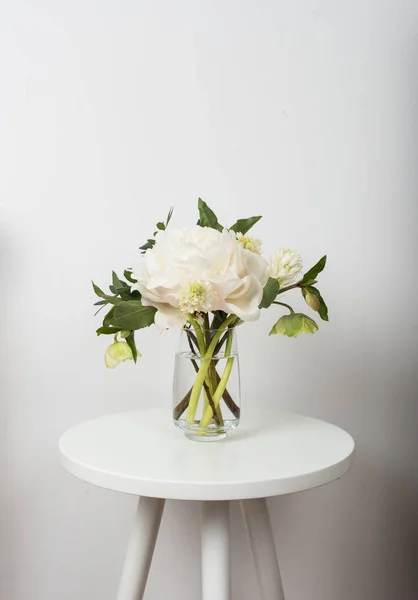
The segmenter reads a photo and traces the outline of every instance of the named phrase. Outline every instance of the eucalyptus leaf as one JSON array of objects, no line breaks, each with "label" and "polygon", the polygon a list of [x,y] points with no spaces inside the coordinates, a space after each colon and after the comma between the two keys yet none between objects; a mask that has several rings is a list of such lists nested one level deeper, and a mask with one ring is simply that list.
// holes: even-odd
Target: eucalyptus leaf
[{"label": "eucalyptus leaf", "polygon": [[251,217],[243,219],[240,219],[229,229],[237,233],[239,232],[243,234],[244,235],[263,217],[260,216],[253,216],[255,217]]},{"label": "eucalyptus leaf", "polygon": [[265,285],[263,289],[263,296],[259,308],[268,308],[276,298],[278,294],[279,290],[279,285],[278,280],[270,277]]},{"label": "eucalyptus leaf", "polygon": [[306,285],[310,285],[316,278],[319,273],[322,272],[326,264],[327,256],[325,255],[306,273],[303,278],[299,283],[300,286]]},{"label": "eucalyptus leaf", "polygon": [[154,323],[154,317],[156,310],[154,307],[144,306],[138,301],[133,300],[131,301],[124,302],[115,307],[115,310],[111,322],[112,325],[123,329],[135,330],[150,326]]},{"label": "eucalyptus leaf", "polygon": [[101,335],[103,334],[108,335],[113,334],[113,335],[119,332],[120,331],[118,328],[109,326],[102,326],[96,330],[97,335]]},{"label": "eucalyptus leaf", "polygon": [[223,227],[219,223],[217,218],[215,214],[201,198],[198,199],[199,221],[199,225],[203,227],[207,227],[215,229],[219,231],[223,231]]}]

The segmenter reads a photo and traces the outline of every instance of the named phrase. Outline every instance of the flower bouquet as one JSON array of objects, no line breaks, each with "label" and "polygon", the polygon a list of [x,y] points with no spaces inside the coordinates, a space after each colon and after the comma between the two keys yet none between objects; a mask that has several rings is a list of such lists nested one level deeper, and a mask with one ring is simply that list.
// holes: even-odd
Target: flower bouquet
[{"label": "flower bouquet", "polygon": [[280,299],[285,292],[299,288],[308,306],[324,320],[328,320],[328,308],[315,284],[318,275],[325,267],[326,255],[313,267],[302,275],[302,259],[296,251],[282,248],[268,261],[261,255],[261,241],[248,235],[249,230],[260,220],[260,216],[241,219],[228,228],[222,226],[214,213],[203,200],[198,199],[199,220],[196,225],[185,229],[174,229],[169,226],[172,215],[172,208],[165,222],[159,222],[153,235],[141,248],[132,267],[125,270],[123,279],[113,272],[109,295],[93,283],[93,288],[100,300],[96,303],[100,309],[111,306],[96,334],[114,335],[114,341],[107,349],[105,356],[106,367],[112,368],[126,360],[136,361],[140,355],[136,347],[135,332],[151,325],[160,329],[177,328],[182,332],[180,349],[176,356],[173,390],[173,416],[175,424],[184,430],[188,437],[195,440],[218,440],[240,423],[240,384],[236,333],[237,327],[245,322],[258,320],[261,310],[274,306],[286,309],[289,313],[280,317],[270,330],[270,335],[279,334],[294,338],[302,333],[310,334],[317,331],[318,325],[310,316],[295,312],[291,306]]}]

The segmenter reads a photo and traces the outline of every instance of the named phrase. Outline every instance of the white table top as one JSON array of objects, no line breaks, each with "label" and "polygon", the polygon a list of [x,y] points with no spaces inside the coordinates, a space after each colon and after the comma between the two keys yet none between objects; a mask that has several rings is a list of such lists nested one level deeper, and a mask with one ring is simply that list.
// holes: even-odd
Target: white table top
[{"label": "white table top", "polygon": [[173,425],[169,411],[148,410],[108,415],[80,424],[66,432],[59,441],[63,468],[78,478],[98,486],[121,492],[144,496],[189,500],[231,500],[274,496],[314,488],[341,477],[351,467],[355,443],[351,436],[341,429],[325,422],[296,414],[276,413],[264,413],[256,418],[246,416],[237,430],[230,433],[225,440],[214,442],[193,442],[187,439],[182,432]]}]

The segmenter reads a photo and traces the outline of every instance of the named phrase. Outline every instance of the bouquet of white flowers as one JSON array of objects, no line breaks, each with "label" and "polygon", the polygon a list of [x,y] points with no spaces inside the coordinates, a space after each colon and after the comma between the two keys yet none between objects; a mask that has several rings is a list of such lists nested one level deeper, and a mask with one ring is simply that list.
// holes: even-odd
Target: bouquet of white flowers
[{"label": "bouquet of white flowers", "polygon": [[[278,300],[282,293],[299,288],[308,306],[318,313],[323,320],[328,320],[327,306],[315,285],[317,276],[325,268],[326,256],[303,275],[301,258],[297,252],[282,248],[268,261],[261,255],[261,241],[246,234],[260,220],[260,216],[241,219],[228,228],[221,226],[216,216],[203,200],[198,199],[199,219],[196,226],[183,229],[172,229],[168,227],[172,214],[172,208],[165,222],[157,222],[155,234],[141,248],[133,267],[124,271],[124,279],[120,279],[113,271],[109,294],[105,293],[93,283],[94,292],[101,298],[96,304],[102,307],[112,305],[96,334],[109,334],[114,336],[114,341],[106,351],[105,362],[111,368],[128,359],[136,362],[139,355],[135,341],[135,331],[154,324],[160,329],[177,328],[182,330],[187,342],[187,351],[180,353],[193,368],[193,379],[188,389],[180,390],[179,382],[175,380],[175,397],[174,416],[176,423],[193,434],[194,439],[223,435],[227,429],[235,427],[239,419],[239,405],[227,389],[233,368],[238,361],[234,347],[234,330],[241,323],[258,320],[261,310],[274,305],[286,308],[290,313],[283,316],[273,325],[270,333],[294,337],[301,333],[314,333],[319,327],[311,317],[294,311],[291,306]],[[222,412],[221,403],[222,398],[232,418],[226,419]],[[197,419],[197,409],[201,399],[201,414]],[[223,373],[218,372],[223,363]]]}]

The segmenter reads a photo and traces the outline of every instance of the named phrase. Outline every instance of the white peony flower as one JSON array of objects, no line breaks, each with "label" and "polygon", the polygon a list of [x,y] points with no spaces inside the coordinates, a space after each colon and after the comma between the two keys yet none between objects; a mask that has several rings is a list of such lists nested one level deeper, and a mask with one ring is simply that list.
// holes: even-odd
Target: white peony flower
[{"label": "white peony flower", "polygon": [[190,313],[220,310],[235,314],[244,321],[257,320],[260,312],[258,307],[262,298],[263,288],[268,278],[268,263],[262,256],[244,248],[237,240],[234,232],[225,230],[221,232],[211,228],[196,226],[187,229],[162,231],[158,234],[155,246],[140,257],[133,269],[133,276],[138,280],[131,288],[140,290],[143,304],[156,307],[155,323],[160,327],[181,327]]},{"label": "white peony flower", "polygon": [[302,272],[303,264],[301,256],[294,250],[284,248],[280,248],[270,261],[270,277],[277,279],[281,287],[293,284],[298,280]]}]

